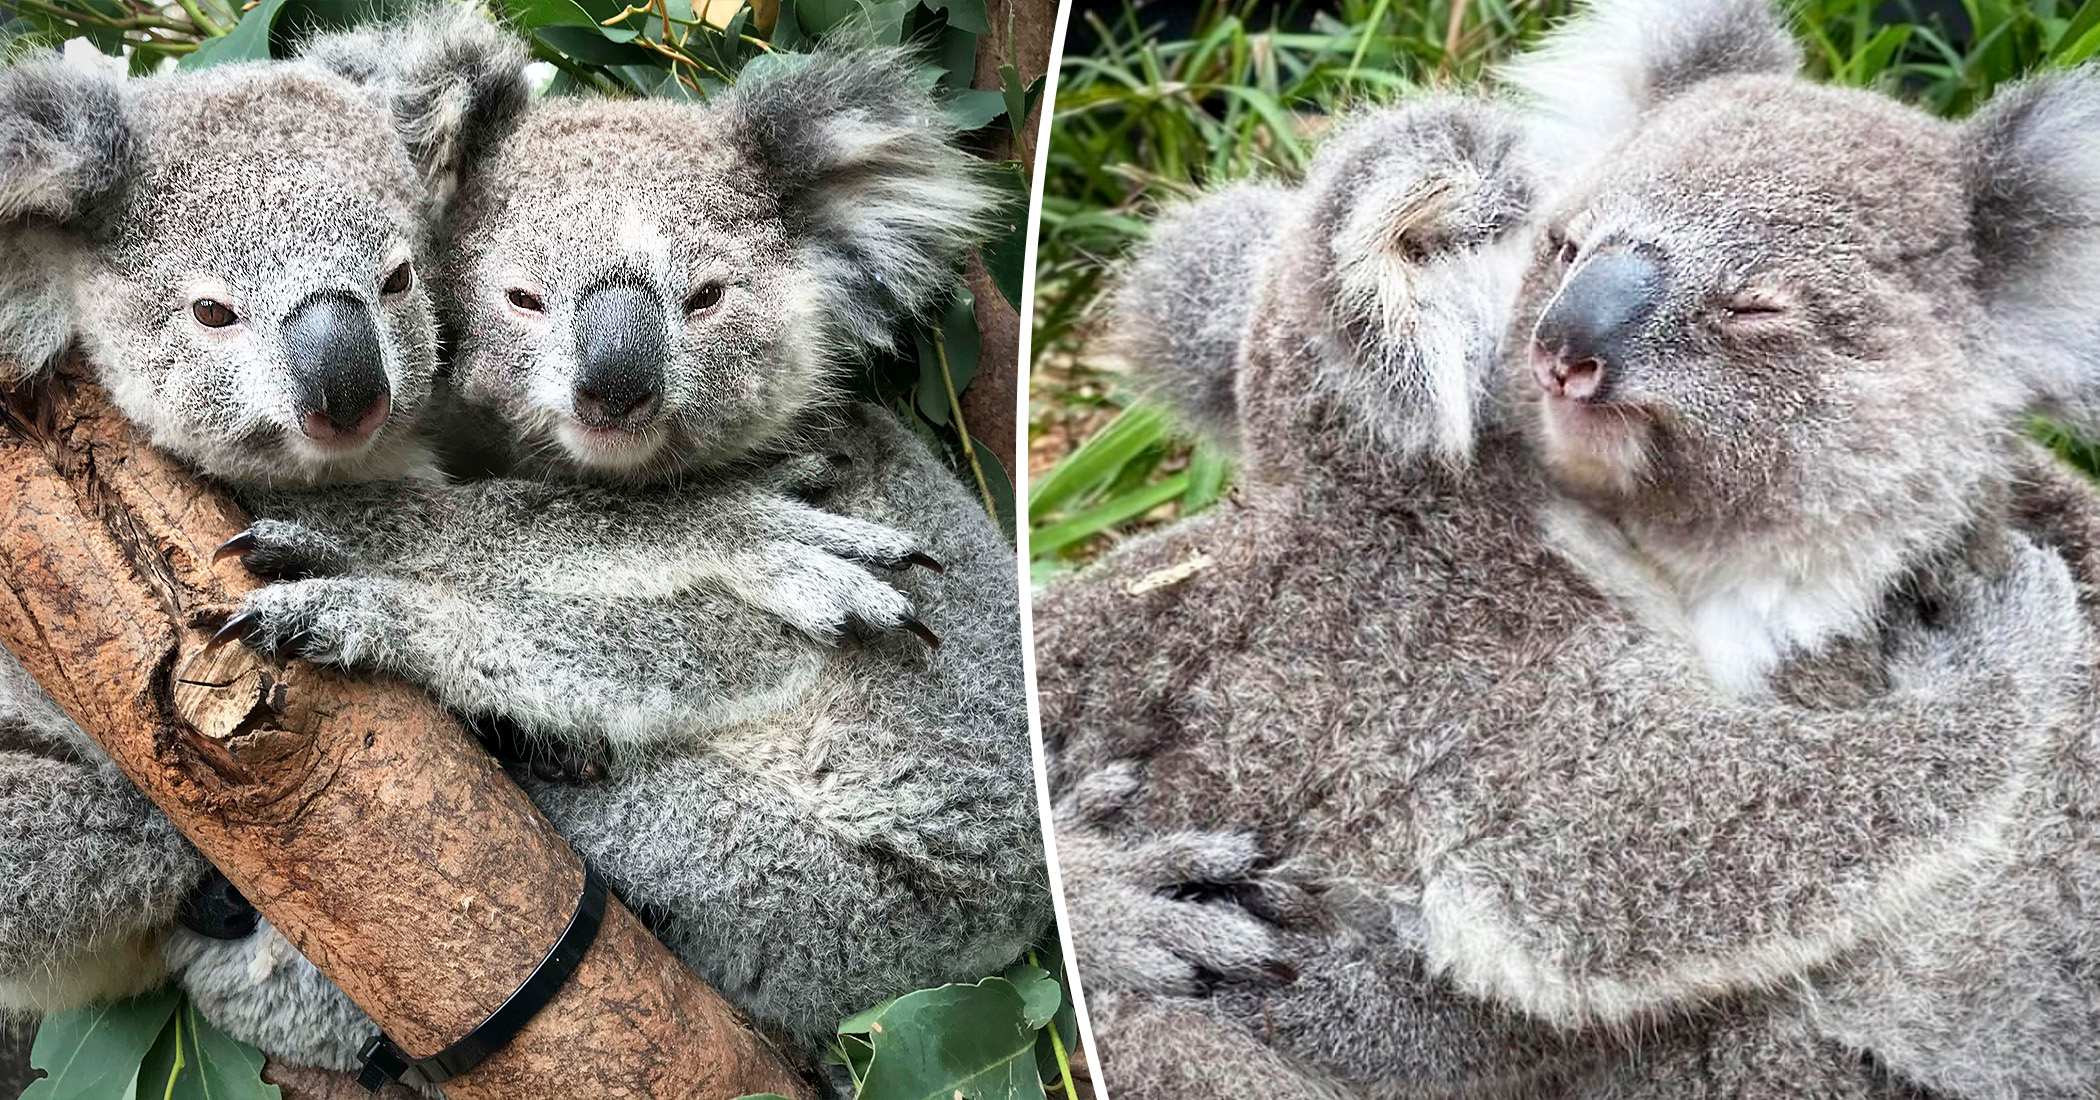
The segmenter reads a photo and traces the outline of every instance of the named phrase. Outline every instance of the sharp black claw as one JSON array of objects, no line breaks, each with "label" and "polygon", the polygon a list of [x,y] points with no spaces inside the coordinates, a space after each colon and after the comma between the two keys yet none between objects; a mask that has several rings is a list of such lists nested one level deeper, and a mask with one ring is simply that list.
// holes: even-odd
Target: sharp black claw
[{"label": "sharp black claw", "polygon": [[907,555],[906,561],[910,564],[917,565],[930,570],[938,574],[945,573],[945,567],[940,561],[922,552],[914,551]]},{"label": "sharp black claw", "polygon": [[1271,977],[1283,984],[1292,984],[1299,978],[1299,970],[1290,964],[1279,960],[1272,960],[1263,967]]},{"label": "sharp black claw", "polygon": [[938,650],[942,643],[938,636],[933,633],[925,624],[915,617],[907,616],[899,624],[905,629],[916,636],[930,648]]},{"label": "sharp black claw", "polygon": [[244,557],[255,549],[255,538],[252,529],[243,531],[230,538],[216,548],[211,557],[211,564],[215,565],[229,557]]},{"label": "sharp black claw", "polygon": [[203,653],[211,653],[233,641],[247,641],[260,629],[262,622],[260,614],[252,610],[245,610],[228,619],[209,639]]}]

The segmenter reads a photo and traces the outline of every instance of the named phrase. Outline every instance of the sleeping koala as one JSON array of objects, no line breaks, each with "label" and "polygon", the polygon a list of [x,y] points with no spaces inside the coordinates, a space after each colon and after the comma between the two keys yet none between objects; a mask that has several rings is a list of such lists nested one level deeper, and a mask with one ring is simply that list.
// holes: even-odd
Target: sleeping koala
[{"label": "sleeping koala", "polygon": [[[1489,1086],[1588,1095],[1900,1094],[1836,1042],[1858,1043],[1914,1082],[2005,1088],[2094,1077],[2091,998],[1961,1000],[1964,980],[2012,975],[1915,958],[1935,994],[1904,999],[1901,967],[1861,963],[1898,930],[1936,926],[1941,942],[1991,939],[1954,899],[2006,885],[2030,894],[2019,964],[2090,974],[2090,890],[2049,898],[2041,881],[2092,882],[2089,791],[2067,790],[2048,769],[2090,755],[2092,644],[2061,562],[2007,526],[2007,487],[2035,467],[2011,436],[2026,409],[2071,407],[2090,390],[2073,339],[2094,325],[2090,308],[2044,289],[2090,261],[2090,175],[2069,152],[2100,96],[2076,73],[2033,84],[1959,128],[1886,102],[1791,80],[1796,50],[1761,4],[1718,2],[1686,9],[1607,4],[1577,27],[1567,75],[1630,101],[1570,117],[1640,122],[1630,152],[1604,137],[1537,215],[1524,156],[1551,128],[1474,105],[1430,102],[1362,121],[1327,147],[1256,269],[1209,271],[1154,255],[1139,270],[1259,282],[1234,384],[1248,478],[1236,502],[1119,550],[1037,600],[1039,680],[1055,790],[1141,759],[1145,782],[1099,845],[1143,846],[1183,832],[1255,836],[1265,858],[1195,892],[1259,915],[1273,891],[1324,898],[1325,914],[1274,932],[1295,982],[1222,981],[1208,1000],[1115,991],[1111,1009],[1140,1035],[1150,1012],[1210,1015],[1316,1094],[1398,1095]],[[1191,901],[1169,953],[1200,972],[1251,954],[1230,905]],[[1118,1043],[1102,1033],[1111,1087],[1178,1081],[1187,1065],[1168,1039]],[[1881,981],[1831,981],[1858,1009],[1840,1034],[1793,997],[1817,974],[1889,972]],[[1888,682],[1834,710],[1809,691],[1860,656]],[[1665,1087],[1672,1051],[1702,1042],[1741,1074]],[[1175,584],[1146,584],[1201,556],[1211,563]],[[1482,295],[1481,262],[1501,273],[1503,293]],[[2040,836],[2047,856],[2006,856]]]},{"label": "sleeping koala", "polygon": [[[519,475],[459,487],[474,503],[437,510],[338,492],[328,526],[259,522],[236,547],[254,569],[289,578],[252,595],[234,626],[253,645],[413,679],[457,712],[491,716],[557,745],[610,741],[618,755],[604,784],[523,783],[556,827],[685,962],[757,1021],[818,1050],[844,1015],[906,989],[982,976],[1018,958],[1050,920],[1030,764],[1014,554],[975,498],[894,416],[837,394],[844,363],[944,294],[994,199],[903,52],[819,53],[797,68],[751,75],[707,106],[564,98],[542,101],[465,167],[447,222],[441,295],[457,343],[451,384],[513,432]],[[695,551],[721,517],[694,494],[777,480],[783,465],[840,520],[907,533],[880,565],[926,564],[895,579],[924,639],[868,632],[843,651],[804,630],[760,635],[724,617],[720,597],[696,581]],[[191,973],[210,973],[215,1014],[319,1064],[343,1065],[367,1031],[271,1033],[285,1021],[336,1021],[327,990],[269,934],[246,941],[190,944]],[[748,556],[754,570],[769,563],[763,542]],[[805,578],[813,602],[830,582]]]}]

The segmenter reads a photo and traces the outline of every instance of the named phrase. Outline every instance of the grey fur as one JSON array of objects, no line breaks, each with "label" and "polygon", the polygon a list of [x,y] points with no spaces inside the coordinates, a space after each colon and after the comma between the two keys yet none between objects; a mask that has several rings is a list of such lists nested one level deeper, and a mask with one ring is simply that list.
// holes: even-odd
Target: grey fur
[{"label": "grey fur", "polygon": [[[1671,259],[1669,296],[1622,375],[1646,446],[1586,455],[1531,427],[1547,416],[1526,373],[1532,323],[1561,279],[1556,238],[1521,216],[1514,233],[1540,242],[1501,352],[1499,308],[1449,310],[1472,289],[1437,277],[1497,241],[1476,236],[1399,270],[1395,298],[1442,297],[1356,342],[1329,241],[1389,193],[1314,173],[1265,268],[1237,386],[1251,478],[1238,500],[1119,551],[1036,600],[1039,683],[1054,791],[1137,761],[1145,779],[1113,841],[1134,849],[1186,829],[1260,836],[1268,870],[1244,884],[1259,915],[1265,877],[1327,902],[1327,914],[1275,921],[1295,983],[1223,982],[1207,999],[1118,990],[1111,1011],[1138,1036],[1123,1047],[1141,1082],[1176,1080],[1178,1031],[1146,1020],[1210,1018],[1252,1040],[1197,1054],[1208,1074],[1293,1072],[1349,1095],[1903,1095],[1919,1085],[1978,1095],[2087,1095],[2100,1042],[2074,974],[2090,973],[2095,867],[2075,785],[2092,733],[2091,637],[2049,530],[2007,531],[2004,503],[2030,459],[2007,443],[2014,418],[2061,392],[1999,371],[1999,287],[2060,256],[1975,253],[1993,235],[1968,187],[1992,117],[1965,131],[1863,96],[1752,73],[1789,65],[1774,18],[1725,0],[1677,10],[1614,3],[1568,33],[1629,97],[1591,114],[1621,129],[1563,163],[1562,197],[1535,216],[1589,250],[1620,236],[1657,242]],[[1430,427],[1455,406],[1365,402],[1363,384],[1432,377],[1456,355],[1464,375],[1496,379],[1463,463]],[[1750,268],[1796,297],[1784,329],[1738,336],[1691,319]],[[1442,177],[1487,196],[1474,141],[1412,141],[1371,179]],[[1715,648],[1709,601],[1745,581],[1781,592],[1743,619],[1769,643],[1753,653]],[[1512,132],[1551,150],[1537,123],[1435,102],[1403,109],[1391,126]],[[1170,955],[1206,952],[1220,918],[1157,921]],[[1114,869],[1066,877],[1068,894],[1150,888],[1158,873]],[[2078,333],[2091,307],[2056,297],[2047,333]],[[2080,117],[2081,80],[2065,78],[2058,117]],[[1175,584],[1147,584],[1201,555],[1212,563]],[[1813,698],[1851,678],[1839,710]],[[1637,460],[1642,476],[1613,480],[1610,464]],[[1190,279],[1248,277],[1186,265]],[[1102,1075],[1118,1087],[1114,1038]],[[1954,612],[1927,626],[1915,606]]]},{"label": "grey fur", "polygon": [[[260,643],[418,681],[458,712],[502,718],[554,742],[612,741],[622,751],[604,784],[523,783],[556,827],[689,965],[759,1023],[817,1050],[844,1015],[909,988],[980,977],[1017,957],[1048,924],[1049,907],[1030,765],[1014,554],[970,492],[888,412],[838,400],[836,378],[857,350],[887,342],[903,313],[929,307],[993,201],[900,51],[819,54],[799,69],[753,80],[713,106],[588,100],[542,101],[468,167],[448,220],[444,314],[456,325],[459,395],[496,415],[515,436],[517,471],[540,480],[493,479],[426,496],[328,494],[307,522],[260,525],[253,565],[306,576],[252,596]],[[571,414],[586,291],[609,277],[663,306],[670,350],[655,423],[612,440],[582,433]],[[843,650],[824,642],[850,625],[895,626],[914,610],[943,642],[932,650],[902,631],[871,632]],[[945,571],[816,570],[814,550],[892,570],[921,550]],[[762,588],[800,596],[806,613],[763,616],[737,603]],[[823,510],[747,503],[787,487],[808,493]],[[300,1030],[298,1049],[323,1052],[354,1038]],[[711,281],[725,289],[720,304],[687,310],[688,295]],[[894,597],[880,605],[840,597],[850,582]],[[540,309],[516,309],[511,291],[528,286]],[[259,936],[230,949],[261,954],[269,941]],[[327,990],[286,989],[286,1004]]]}]

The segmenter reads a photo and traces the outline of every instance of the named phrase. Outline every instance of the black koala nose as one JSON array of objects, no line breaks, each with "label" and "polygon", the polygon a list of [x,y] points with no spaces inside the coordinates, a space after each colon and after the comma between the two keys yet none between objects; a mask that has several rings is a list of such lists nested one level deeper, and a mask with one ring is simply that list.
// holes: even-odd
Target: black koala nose
[{"label": "black koala nose", "polygon": [[590,427],[636,429],[647,425],[655,415],[663,392],[667,337],[663,303],[652,291],[633,283],[622,281],[606,283],[586,293],[579,303],[577,337],[578,370],[573,402],[578,419]]},{"label": "black koala nose", "polygon": [[1661,302],[1666,288],[1662,264],[1648,249],[1637,246],[1613,246],[1581,260],[1562,285],[1537,325],[1533,364],[1534,377],[1546,391],[1579,400],[1603,397],[1613,373],[1626,367],[1644,325]]},{"label": "black koala nose", "polygon": [[355,298],[341,292],[321,292],[311,295],[294,308],[283,326],[288,363],[298,386],[297,393],[305,434],[319,442],[336,444],[360,442],[378,430],[390,412],[390,398],[379,334],[369,310]]}]

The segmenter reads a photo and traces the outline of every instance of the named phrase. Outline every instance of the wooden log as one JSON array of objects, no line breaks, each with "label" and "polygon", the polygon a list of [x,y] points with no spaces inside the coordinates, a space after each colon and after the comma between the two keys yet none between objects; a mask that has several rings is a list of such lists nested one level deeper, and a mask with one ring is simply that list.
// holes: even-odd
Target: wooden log
[{"label": "wooden log", "polygon": [[[0,454],[0,641],[259,910],[412,1056],[427,1056],[464,1035],[511,994],[563,931],[583,881],[581,861],[488,755],[424,693],[399,682],[360,679],[298,661],[274,662],[235,644],[200,658],[210,633],[256,583],[234,559],[213,566],[211,552],[248,523],[238,508],[184,466],[148,448],[76,362],[5,396]],[[564,989],[507,1048],[444,1088],[453,1098],[677,1098],[808,1093],[772,1047],[614,901],[596,942]]]}]

